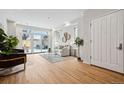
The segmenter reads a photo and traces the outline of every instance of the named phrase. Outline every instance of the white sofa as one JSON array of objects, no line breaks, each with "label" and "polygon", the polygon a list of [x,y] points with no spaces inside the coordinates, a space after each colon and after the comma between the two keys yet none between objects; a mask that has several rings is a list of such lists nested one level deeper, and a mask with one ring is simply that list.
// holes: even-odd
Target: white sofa
[{"label": "white sofa", "polygon": [[65,47],[61,49],[59,49],[57,54],[63,57],[68,56],[70,56],[70,47],[68,46],[69,47]]}]

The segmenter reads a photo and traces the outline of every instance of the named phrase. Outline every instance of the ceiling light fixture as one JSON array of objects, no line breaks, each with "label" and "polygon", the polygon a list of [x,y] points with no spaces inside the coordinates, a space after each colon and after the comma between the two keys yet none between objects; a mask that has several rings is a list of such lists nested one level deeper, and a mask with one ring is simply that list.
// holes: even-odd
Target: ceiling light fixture
[{"label": "ceiling light fixture", "polygon": [[66,26],[70,26],[72,24],[69,22],[65,22],[64,26],[65,25]]}]

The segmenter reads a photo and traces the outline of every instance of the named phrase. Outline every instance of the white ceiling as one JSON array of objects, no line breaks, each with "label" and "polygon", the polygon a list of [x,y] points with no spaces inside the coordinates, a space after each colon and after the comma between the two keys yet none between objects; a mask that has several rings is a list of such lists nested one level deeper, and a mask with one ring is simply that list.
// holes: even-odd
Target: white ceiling
[{"label": "white ceiling", "polygon": [[16,21],[18,23],[24,24],[28,25],[41,27],[46,28],[47,28],[51,29],[59,26],[64,24],[66,22],[71,21],[83,15],[83,12],[86,10],[76,9],[29,9],[31,10],[26,9],[14,10],[10,9],[12,10],[0,10],[0,13],[3,13],[5,17],[6,15],[7,19],[14,21]]}]

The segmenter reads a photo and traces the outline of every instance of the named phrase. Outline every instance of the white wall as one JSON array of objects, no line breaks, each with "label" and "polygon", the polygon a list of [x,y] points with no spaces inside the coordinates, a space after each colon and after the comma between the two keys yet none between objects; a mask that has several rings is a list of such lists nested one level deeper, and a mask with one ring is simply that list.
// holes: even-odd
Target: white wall
[{"label": "white wall", "polygon": [[[0,23],[2,26],[2,27],[5,31],[7,34],[7,26],[6,17],[5,17],[3,12],[0,12]],[[0,27],[1,27],[1,26],[0,25]]]},{"label": "white wall", "polygon": [[7,20],[7,34],[10,35],[16,36],[16,23],[13,21]]},{"label": "white wall", "polygon": [[81,29],[79,31],[79,36],[84,39],[84,46],[80,48],[80,51],[81,59],[85,61],[83,62],[86,63],[90,64],[90,24],[91,20],[92,20],[98,17],[103,16],[110,13],[114,11],[115,11],[117,10],[103,9],[92,9],[94,10],[90,9],[92,10],[88,10],[84,12],[83,17],[81,20],[80,24],[81,28],[80,26]]}]

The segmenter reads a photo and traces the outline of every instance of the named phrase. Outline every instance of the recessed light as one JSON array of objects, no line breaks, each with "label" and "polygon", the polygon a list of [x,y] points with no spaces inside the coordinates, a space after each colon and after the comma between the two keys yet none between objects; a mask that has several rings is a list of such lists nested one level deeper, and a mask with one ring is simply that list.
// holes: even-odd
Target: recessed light
[{"label": "recessed light", "polygon": [[72,24],[69,22],[65,22],[64,26],[65,25],[66,26],[70,26]]}]

